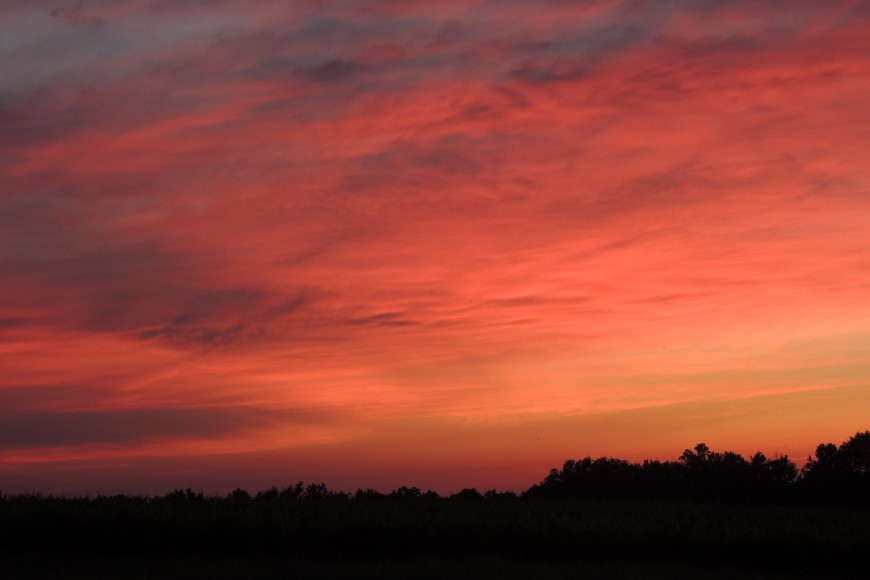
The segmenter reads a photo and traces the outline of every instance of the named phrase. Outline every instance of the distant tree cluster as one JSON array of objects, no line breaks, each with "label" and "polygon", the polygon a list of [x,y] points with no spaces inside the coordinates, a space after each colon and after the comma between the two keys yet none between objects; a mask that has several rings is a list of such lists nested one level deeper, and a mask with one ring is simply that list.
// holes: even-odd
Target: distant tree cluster
[{"label": "distant tree cluster", "polygon": [[444,499],[457,500],[479,500],[514,499],[519,496],[513,492],[499,492],[491,488],[483,493],[474,488],[466,488],[448,496],[442,496],[431,490],[423,492],[420,488],[403,486],[386,493],[371,488],[359,489],[354,493],[330,490],[325,483],[314,483],[306,484],[301,481],[283,488],[274,487],[258,492],[253,496],[246,490],[237,487],[224,498],[206,496],[201,492],[194,492],[191,488],[175,490],[163,496],[150,498],[151,502],[163,504],[180,502],[199,503],[220,502],[232,505],[282,503],[290,501],[314,501],[323,500],[340,501],[431,501]]},{"label": "distant tree cluster", "polygon": [[818,445],[815,453],[801,470],[786,456],[768,458],[759,451],[747,459],[733,451],[715,452],[702,443],[684,451],[677,461],[646,460],[641,463],[632,463],[621,459],[588,457],[578,460],[567,460],[560,469],[553,469],[545,479],[525,492],[524,497],[561,499],[574,498],[672,499],[748,502],[786,502],[870,504],[870,430],[857,434],[838,447],[832,443]]}]

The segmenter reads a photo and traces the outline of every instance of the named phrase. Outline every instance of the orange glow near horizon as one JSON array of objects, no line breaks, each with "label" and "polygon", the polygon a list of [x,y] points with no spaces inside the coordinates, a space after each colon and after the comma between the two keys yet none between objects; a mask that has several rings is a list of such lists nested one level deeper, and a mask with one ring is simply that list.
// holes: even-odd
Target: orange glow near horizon
[{"label": "orange glow near horizon", "polygon": [[23,2],[0,7],[0,362],[0,490],[14,491],[159,493],[189,486],[221,493],[240,485],[253,490],[303,479],[345,488],[411,485],[447,492],[470,486],[523,490],[567,458],[589,455],[670,459],[701,440],[717,450],[787,454],[799,463],[821,442],[839,442],[870,426],[870,57],[870,14],[863,3],[641,2],[622,0],[588,3],[451,2],[229,2],[213,4],[98,0],[50,9]]}]

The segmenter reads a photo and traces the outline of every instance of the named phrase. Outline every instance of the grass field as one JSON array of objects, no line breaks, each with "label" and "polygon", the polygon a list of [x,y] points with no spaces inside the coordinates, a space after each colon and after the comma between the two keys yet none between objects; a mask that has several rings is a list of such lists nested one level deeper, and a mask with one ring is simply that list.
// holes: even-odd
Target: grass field
[{"label": "grass field", "polygon": [[3,578],[96,577],[140,578],[187,577],[232,578],[456,578],[698,578],[866,578],[870,539],[870,510],[806,506],[624,501],[553,501],[510,498],[468,500],[460,499],[348,499],[233,501],[225,498],[172,500],[122,497],[83,499],[67,499],[20,496],[0,500],[0,531]]}]

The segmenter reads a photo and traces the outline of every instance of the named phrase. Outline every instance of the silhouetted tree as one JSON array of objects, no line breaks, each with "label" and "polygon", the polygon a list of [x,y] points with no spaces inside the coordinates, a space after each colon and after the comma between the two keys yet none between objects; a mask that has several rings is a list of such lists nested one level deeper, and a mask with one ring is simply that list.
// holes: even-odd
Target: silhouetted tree
[{"label": "silhouetted tree", "polygon": [[472,500],[479,500],[483,498],[479,491],[475,488],[465,488],[457,493],[450,496],[451,499]]},{"label": "silhouetted tree", "polygon": [[280,492],[278,488],[274,486],[266,490],[258,492],[254,497],[254,501],[262,503],[265,502],[273,503],[280,499]]},{"label": "silhouetted tree", "polygon": [[815,457],[809,457],[802,471],[799,488],[801,495],[806,499],[822,503],[870,504],[870,431],[857,433],[838,447],[831,443],[821,444],[816,448]]},{"label": "silhouetted tree", "polygon": [[841,445],[837,453],[837,457],[844,471],[857,476],[864,476],[870,474],[870,431],[860,432]]},{"label": "silhouetted tree", "polygon": [[293,500],[301,498],[305,490],[305,484],[301,481],[299,481],[294,484],[287,486],[280,491],[279,495],[282,500]]},{"label": "silhouetted tree", "polygon": [[251,500],[251,496],[247,491],[240,488],[237,488],[230,492],[227,497],[227,500],[233,503],[240,504],[249,502]]},{"label": "silhouetted tree", "polygon": [[163,497],[163,500],[168,501],[204,501],[206,496],[201,492],[196,493],[189,487],[183,490],[177,489]]},{"label": "silhouetted tree", "polygon": [[325,483],[311,483],[306,486],[302,495],[303,498],[307,500],[323,500],[327,499],[334,500],[344,500],[349,499],[349,494],[342,492],[329,490]]},{"label": "silhouetted tree", "polygon": [[421,490],[416,487],[407,487],[403,486],[390,492],[389,497],[393,499],[419,499],[421,496]]},{"label": "silhouetted tree", "polygon": [[710,451],[707,445],[703,443],[700,443],[695,446],[694,451],[687,449],[681,455],[678,460],[690,469],[701,469],[705,467],[711,455]]},{"label": "silhouetted tree", "polygon": [[511,491],[499,492],[494,489],[486,490],[483,496],[486,500],[492,501],[503,500],[512,500],[517,498],[517,494]]},{"label": "silhouetted tree", "polygon": [[376,490],[371,488],[364,489],[357,489],[354,495],[354,500],[380,500],[387,499],[388,496]]}]

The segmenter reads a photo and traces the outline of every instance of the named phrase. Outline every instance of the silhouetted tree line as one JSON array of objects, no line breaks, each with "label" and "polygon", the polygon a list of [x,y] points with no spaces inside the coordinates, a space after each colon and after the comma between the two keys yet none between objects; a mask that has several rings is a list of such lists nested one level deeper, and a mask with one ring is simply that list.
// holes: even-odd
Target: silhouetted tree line
[{"label": "silhouetted tree line", "polygon": [[870,504],[870,431],[857,434],[839,446],[830,443],[820,444],[801,470],[786,455],[770,458],[758,451],[748,458],[731,451],[715,452],[702,442],[684,451],[676,461],[645,460],[641,463],[606,457],[565,460],[561,469],[553,468],[545,478],[519,495],[490,489],[482,493],[474,488],[466,488],[445,498],[431,490],[403,486],[386,493],[371,488],[359,489],[354,493],[330,490],[324,483],[296,483],[283,488],[273,487],[252,495],[239,487],[223,498],[208,497],[189,488],[151,499],[158,503],[190,502],[203,503],[222,501],[229,506],[262,505],[302,501],[362,502],[371,501],[435,501],[444,499],[462,501],[493,500],[513,500],[518,498],[575,499],[685,500],[764,503]]},{"label": "silhouetted tree line", "polygon": [[[534,499],[604,499],[673,500],[870,505],[870,431],[858,433],[839,446],[832,443],[820,444],[801,470],[786,456],[769,458],[759,451],[747,459],[732,451],[716,452],[703,443],[684,451],[676,461],[643,460],[640,464],[610,457],[567,459],[561,469],[553,468],[545,478],[520,494],[489,489],[483,493],[474,488],[467,488],[446,497],[431,490],[402,486],[386,494],[370,488],[358,490],[354,493],[330,490],[325,483],[296,483],[283,488],[273,487],[253,495],[238,487],[223,498],[205,495],[189,488],[150,498],[135,498],[124,496],[70,499],[75,502],[138,501],[162,506],[202,504],[211,505],[222,504],[230,509],[251,505],[267,506],[289,502],[310,502],[425,501],[450,500],[461,501]],[[8,496],[0,495],[0,501],[65,501],[40,495]]]},{"label": "silhouetted tree line", "polygon": [[[483,494],[474,488],[467,488],[446,498],[453,500],[508,500],[517,498],[576,499],[686,500],[761,503],[793,503],[870,505],[870,431],[858,433],[839,446],[829,443],[819,445],[801,470],[786,455],[771,458],[758,451],[747,459],[733,451],[715,452],[702,442],[684,451],[676,461],[643,460],[640,464],[609,457],[574,459],[566,460],[561,469],[554,468],[544,479],[519,495],[487,489]],[[298,483],[281,489],[275,487],[252,496],[238,488],[228,495],[227,502],[238,504],[247,502],[266,503],[292,500],[379,501],[411,500],[430,501],[445,499],[434,491],[402,486],[386,494],[373,489],[359,489],[353,494],[329,490],[325,484]],[[188,490],[175,492],[164,499],[205,501],[203,496]]]},{"label": "silhouetted tree line", "polygon": [[578,460],[567,460],[560,469],[553,469],[545,479],[525,492],[524,497],[561,499],[574,498],[665,500],[698,500],[740,502],[775,502],[831,504],[870,505],[870,430],[857,434],[839,446],[830,443],[818,445],[814,457],[809,457],[802,470],[786,456],[770,458],[758,451],[748,459],[732,451],[714,452],[704,442],[684,451],[677,461],[646,460],[641,463],[603,457],[595,459],[588,457]]}]

